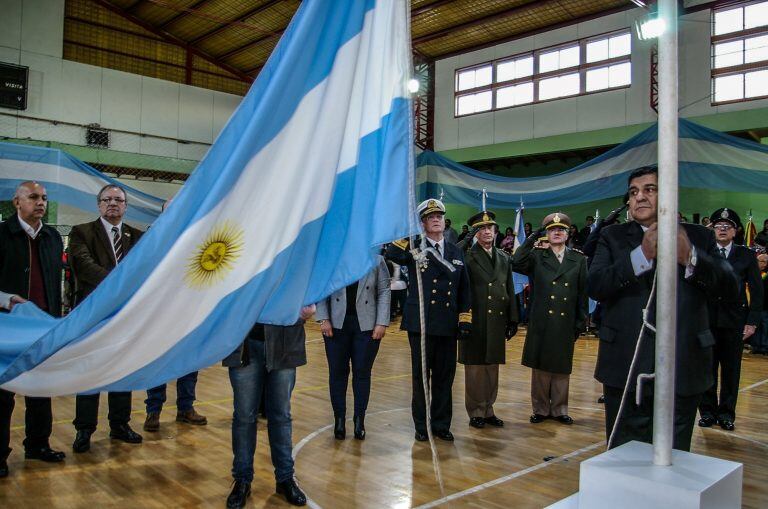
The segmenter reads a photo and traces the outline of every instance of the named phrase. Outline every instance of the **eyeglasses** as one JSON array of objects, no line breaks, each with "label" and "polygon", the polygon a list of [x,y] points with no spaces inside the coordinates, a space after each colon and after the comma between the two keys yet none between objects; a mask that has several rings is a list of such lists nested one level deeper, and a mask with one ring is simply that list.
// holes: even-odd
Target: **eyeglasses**
[{"label": "eyeglasses", "polygon": [[714,224],[714,229],[722,231],[727,231],[733,229],[733,226],[729,224],[716,224],[715,226]]},{"label": "eyeglasses", "polygon": [[111,202],[115,202],[116,203],[121,204],[126,202],[126,200],[122,198],[117,198],[110,197],[106,198],[101,198],[99,201],[106,204]]}]

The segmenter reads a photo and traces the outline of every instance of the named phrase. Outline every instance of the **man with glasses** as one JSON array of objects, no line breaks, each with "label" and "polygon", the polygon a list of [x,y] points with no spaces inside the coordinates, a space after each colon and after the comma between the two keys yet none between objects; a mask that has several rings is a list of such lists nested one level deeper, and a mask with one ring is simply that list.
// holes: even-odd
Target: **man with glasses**
[{"label": "man with glasses", "polygon": [[[15,305],[30,301],[53,316],[61,316],[62,238],[56,230],[42,222],[48,204],[46,189],[38,182],[26,181],[17,187],[13,201],[16,213],[0,224],[0,308],[11,310]],[[52,430],[52,412],[51,399],[43,397],[25,397],[25,429],[26,437],[23,443],[26,459],[35,459],[47,462],[63,462],[65,453],[51,449],[49,441]],[[0,477],[6,477],[8,473],[7,458],[11,451],[10,444],[11,418],[15,404],[14,393],[0,389]]]},{"label": "man with glasses", "polygon": [[[699,408],[700,415],[699,426],[710,427],[716,422],[726,431],[734,431],[735,409],[738,394],[743,343],[753,336],[760,321],[763,307],[763,286],[755,254],[747,248],[733,243],[737,230],[741,224],[739,216],[732,209],[722,208],[717,210],[710,216],[715,232],[717,253],[728,262],[735,274],[739,285],[738,299],[729,299],[720,294],[712,294],[709,305],[710,328],[715,338],[713,372],[714,384],[705,392]],[[720,384],[720,392],[718,401],[718,377]]]},{"label": "man with glasses", "polygon": [[[142,235],[141,231],[122,222],[127,206],[126,193],[121,187],[114,185],[105,185],[96,196],[100,217],[92,222],[74,226],[70,234],[69,247],[69,259],[75,281],[75,306],[83,301],[114,268],[120,263]],[[129,443],[142,443],[142,436],[132,430],[129,425],[131,409],[131,392],[108,392],[110,432],[111,438]],[[73,446],[74,452],[79,453],[87,452],[90,448],[90,438],[96,428],[100,394],[76,395],[76,415],[73,423],[77,431]]]},{"label": "man with glasses", "polygon": [[[568,415],[569,380],[572,368],[575,341],[585,329],[588,306],[586,284],[587,270],[586,257],[580,252],[566,246],[571,219],[559,211],[545,217],[540,231],[528,237],[523,245],[514,253],[513,270],[529,276],[532,288],[530,318],[523,351],[522,364],[532,369],[531,393],[533,412],[529,419],[531,423],[536,424],[550,418],[569,426],[575,421]],[[545,248],[533,248],[544,231],[549,245]]]}]

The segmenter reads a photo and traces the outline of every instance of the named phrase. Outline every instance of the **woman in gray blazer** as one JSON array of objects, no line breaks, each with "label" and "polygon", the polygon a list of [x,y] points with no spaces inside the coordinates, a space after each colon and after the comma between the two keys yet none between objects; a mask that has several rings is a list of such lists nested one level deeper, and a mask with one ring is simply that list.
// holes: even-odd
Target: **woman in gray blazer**
[{"label": "woman in gray blazer", "polygon": [[371,383],[371,370],[382,338],[390,321],[390,276],[383,257],[377,256],[377,266],[361,280],[338,291],[317,304],[316,316],[323,335],[329,368],[329,381],[330,397],[334,413],[334,437],[342,441],[346,435],[345,423],[346,415],[346,395],[351,362],[353,376],[354,412],[353,420],[355,438],[363,441],[365,437],[364,418],[369,398]]}]

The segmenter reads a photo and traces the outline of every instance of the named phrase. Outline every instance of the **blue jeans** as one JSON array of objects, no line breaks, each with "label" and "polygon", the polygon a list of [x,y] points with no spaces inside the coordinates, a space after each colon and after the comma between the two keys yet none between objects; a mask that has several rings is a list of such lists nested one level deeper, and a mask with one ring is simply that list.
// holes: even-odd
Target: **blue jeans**
[{"label": "blue jeans", "polygon": [[351,362],[353,377],[352,381],[354,400],[354,416],[364,416],[368,405],[371,385],[371,371],[381,342],[372,339],[372,331],[361,331],[356,319],[352,320],[346,319],[342,329],[333,328],[333,337],[324,337],[325,349],[329,367],[329,390],[334,416],[340,418],[346,417],[346,395]]},{"label": "blue jeans", "polygon": [[[195,371],[177,379],[176,385],[177,389],[177,412],[186,412],[192,410],[195,399],[195,390],[199,372]],[[167,385],[163,385],[147,390],[147,398],[145,402],[147,413],[155,412],[160,413],[164,404],[167,399],[166,391]]]},{"label": "blue jeans", "polygon": [[257,415],[263,388],[266,399],[265,408],[267,419],[267,428],[272,461],[274,468],[276,482],[285,482],[294,476],[294,462],[292,456],[292,422],[290,410],[290,397],[295,384],[296,368],[291,368],[267,371],[265,361],[265,342],[247,338],[250,355],[250,362],[247,366],[229,368],[229,375],[234,394],[234,411],[232,427],[232,446],[234,455],[232,471],[232,475],[235,480],[251,483],[254,474],[253,461],[256,445]]}]

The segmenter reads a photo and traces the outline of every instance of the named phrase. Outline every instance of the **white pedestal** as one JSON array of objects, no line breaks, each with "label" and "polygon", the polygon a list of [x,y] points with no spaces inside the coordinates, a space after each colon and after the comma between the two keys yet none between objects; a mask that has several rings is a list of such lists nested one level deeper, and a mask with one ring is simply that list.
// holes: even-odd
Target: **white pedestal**
[{"label": "white pedestal", "polygon": [[580,489],[577,500],[575,495],[554,504],[550,508],[609,509],[620,507],[624,509],[670,508],[679,509],[740,509],[743,468],[741,464],[701,455],[673,450],[673,465],[666,467],[655,466],[652,462],[652,445],[638,442],[631,442],[582,462],[580,469]]}]

